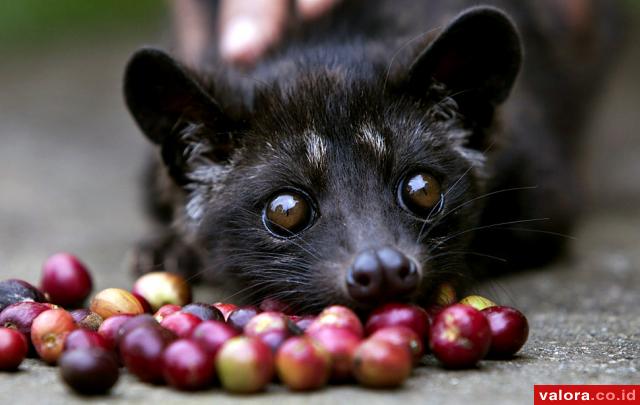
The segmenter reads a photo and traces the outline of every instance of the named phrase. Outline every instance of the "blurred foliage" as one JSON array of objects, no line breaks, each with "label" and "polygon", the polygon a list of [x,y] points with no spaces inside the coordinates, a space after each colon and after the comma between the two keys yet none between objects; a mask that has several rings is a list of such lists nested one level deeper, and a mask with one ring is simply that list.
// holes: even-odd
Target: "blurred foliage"
[{"label": "blurred foliage", "polygon": [[0,0],[0,45],[6,47],[45,43],[62,38],[78,38],[93,34],[108,33],[113,33],[123,30],[129,31],[141,28],[156,26],[165,13],[166,3],[158,0]]}]

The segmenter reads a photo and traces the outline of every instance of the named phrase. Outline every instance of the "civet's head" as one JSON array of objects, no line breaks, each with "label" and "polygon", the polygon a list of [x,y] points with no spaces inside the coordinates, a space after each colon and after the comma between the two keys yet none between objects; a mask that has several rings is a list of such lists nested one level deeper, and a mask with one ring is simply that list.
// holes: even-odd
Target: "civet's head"
[{"label": "civet's head", "polygon": [[398,74],[388,76],[387,65],[363,62],[356,67],[302,64],[273,85],[257,86],[250,106],[244,114],[232,113],[222,93],[226,85],[208,77],[196,79],[164,52],[148,49],[139,51],[128,64],[125,81],[126,104],[146,136],[158,146],[170,176],[185,190],[184,225],[202,242],[208,256],[207,272],[223,276],[240,295],[250,300],[270,295],[310,312],[332,302],[363,308],[387,300],[427,300],[438,280],[451,278],[464,269],[463,257],[469,229],[476,223],[485,172],[485,152],[495,107],[506,99],[521,63],[520,40],[512,23],[503,13],[492,8],[474,8],[458,16]]}]

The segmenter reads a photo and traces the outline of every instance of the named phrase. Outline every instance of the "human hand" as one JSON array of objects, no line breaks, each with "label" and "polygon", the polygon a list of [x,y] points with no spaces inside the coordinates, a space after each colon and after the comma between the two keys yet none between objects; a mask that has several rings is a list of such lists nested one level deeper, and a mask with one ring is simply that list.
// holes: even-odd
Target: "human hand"
[{"label": "human hand", "polygon": [[[280,41],[288,20],[292,18],[289,0],[222,0],[220,14],[220,40],[219,47],[222,58],[231,63],[242,65],[250,65],[256,62],[263,54]],[[295,12],[304,20],[310,20],[325,14],[342,0],[295,0]]]}]

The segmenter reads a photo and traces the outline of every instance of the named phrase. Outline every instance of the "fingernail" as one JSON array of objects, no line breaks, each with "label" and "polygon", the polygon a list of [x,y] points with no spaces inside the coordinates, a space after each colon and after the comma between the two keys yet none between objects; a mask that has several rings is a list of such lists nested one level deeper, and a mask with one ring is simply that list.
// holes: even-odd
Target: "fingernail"
[{"label": "fingernail", "polygon": [[223,32],[220,47],[220,52],[223,58],[236,62],[250,62],[250,59],[254,58],[259,51],[260,47],[260,37],[257,25],[252,19],[245,17],[236,17],[228,22],[226,28]]}]

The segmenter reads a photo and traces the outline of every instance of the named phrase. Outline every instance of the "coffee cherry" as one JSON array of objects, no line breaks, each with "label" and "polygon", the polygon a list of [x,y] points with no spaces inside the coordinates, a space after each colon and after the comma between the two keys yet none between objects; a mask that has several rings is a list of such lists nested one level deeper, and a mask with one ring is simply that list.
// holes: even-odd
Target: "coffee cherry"
[{"label": "coffee cherry", "polygon": [[107,393],[115,384],[119,377],[119,366],[113,353],[104,349],[96,347],[90,347],[68,351],[62,354],[59,361],[60,373],[62,378],[65,383],[78,393],[85,395],[97,395]]},{"label": "coffee cherry", "polygon": [[435,303],[434,304],[438,306],[443,307],[450,305],[456,302],[456,297],[457,295],[454,287],[449,283],[442,283],[438,288],[436,296]]},{"label": "coffee cherry", "polygon": [[312,333],[321,328],[329,326],[346,329],[361,338],[363,335],[363,327],[361,322],[357,316],[353,311],[346,307],[338,305],[334,305],[327,308],[322,311],[307,329],[307,332]]},{"label": "coffee cherry", "polygon": [[309,315],[302,316],[290,315],[289,318],[301,332],[305,332],[317,317]]},{"label": "coffee cherry", "polygon": [[142,326],[159,327],[160,325],[155,319],[154,317],[149,314],[143,314],[130,317],[120,324],[118,328],[115,336],[116,342],[116,346],[118,346],[122,340],[124,336],[133,330],[137,328]]},{"label": "coffee cherry", "polygon": [[105,319],[115,315],[124,315],[122,314],[138,315],[144,313],[144,309],[140,303],[132,294],[125,290],[117,288],[108,288],[95,295],[90,304],[90,309]]},{"label": "coffee cherry", "polygon": [[202,348],[195,342],[184,339],[179,339],[170,344],[165,350],[162,356],[163,368],[163,377],[168,384],[180,390],[196,390],[203,389],[211,385],[213,381],[214,371],[214,362],[212,357]]},{"label": "coffee cherry", "polygon": [[175,339],[175,335],[170,331],[158,326],[142,325],[132,330],[122,337],[119,347],[121,357],[124,364],[130,372],[138,377],[141,381],[151,383],[163,383],[162,354],[167,346]]},{"label": "coffee cherry", "polygon": [[153,311],[157,311],[161,307],[166,304],[171,304],[183,306],[191,302],[192,293],[191,288],[185,279],[181,276],[177,274],[168,272],[152,272],[144,275],[137,280],[134,285],[132,291],[139,294],[147,300]]},{"label": "coffee cherry", "polygon": [[176,312],[164,318],[160,324],[163,327],[171,331],[179,337],[185,338],[191,335],[193,331],[202,321],[199,317],[190,313]]},{"label": "coffee cherry", "polygon": [[224,343],[230,339],[241,334],[236,329],[220,321],[204,321],[195,327],[190,337],[190,339],[198,343],[208,354],[213,359]]},{"label": "coffee cherry", "polygon": [[425,310],[415,305],[399,303],[388,303],[374,310],[366,323],[366,331],[368,335],[373,333],[382,328],[393,326],[404,326],[412,330],[423,340],[427,335],[429,330],[429,316]]},{"label": "coffee cherry", "polygon": [[287,323],[287,319],[284,314],[276,312],[263,312],[250,319],[244,329],[244,335],[251,337],[256,337],[260,339],[271,348],[274,353],[278,348],[290,335]]},{"label": "coffee cherry", "polygon": [[331,367],[331,358],[328,352],[318,343],[314,342],[311,338],[304,336],[296,336],[288,339],[279,349],[276,356],[276,367],[279,378],[288,388],[299,391],[306,390],[313,390],[318,389],[326,385],[330,375]]},{"label": "coffee cherry", "polygon": [[137,293],[133,292],[131,294],[138,300],[143,308],[144,312],[145,313],[152,314],[153,312],[151,306],[147,300],[141,295]]},{"label": "coffee cherry", "polygon": [[91,277],[86,267],[73,255],[66,253],[58,253],[48,258],[45,262],[43,266],[41,282],[42,291],[48,295],[51,302],[64,307],[76,307],[82,305],[91,292],[92,288],[92,282]]},{"label": "coffee cherry", "polygon": [[115,315],[105,320],[99,327],[98,332],[104,338],[108,348],[111,350],[115,350],[118,342],[118,332],[120,327],[129,319],[133,318],[133,315]]},{"label": "coffee cherry", "polygon": [[497,305],[496,303],[484,297],[477,295],[470,295],[460,300],[460,304],[468,305],[480,311],[486,308],[492,307]]},{"label": "coffee cherry", "polygon": [[16,370],[25,358],[28,352],[28,345],[27,340],[23,334],[14,329],[0,327],[0,371],[9,371]]},{"label": "coffee cherry", "polygon": [[21,302],[46,302],[45,296],[37,288],[25,281],[16,279],[7,279],[9,280],[0,281],[0,313],[7,307],[13,304]]},{"label": "coffee cherry", "polygon": [[40,358],[50,364],[55,364],[62,353],[67,335],[77,327],[70,313],[62,309],[51,309],[43,312],[34,319],[31,328],[31,340]]},{"label": "coffee cherry", "polygon": [[171,304],[166,304],[159,308],[153,315],[153,316],[158,323],[162,322],[164,318],[174,313],[181,311],[182,307],[177,305]]},{"label": "coffee cherry", "polygon": [[26,302],[20,302],[7,306],[0,314],[0,327],[3,327],[15,329],[21,333],[27,338],[28,344],[31,344],[31,327],[34,319],[43,312],[50,309],[48,306],[42,303],[24,301]]},{"label": "coffee cherry", "polygon": [[220,321],[224,320],[222,313],[215,307],[211,305],[204,303],[192,303],[187,305],[182,308],[181,312],[187,313],[191,313],[199,318],[203,321],[207,321],[212,320]]},{"label": "coffee cherry", "polygon": [[227,341],[220,350],[216,358],[216,368],[218,376],[222,385],[226,390],[237,393],[253,393],[263,390],[273,377],[274,373],[274,360],[270,348],[257,338],[238,336]]},{"label": "coffee cherry", "polygon": [[435,356],[442,362],[445,367],[454,368],[463,368],[472,367],[487,354],[491,341],[491,332],[488,321],[482,313],[470,306],[462,304],[455,304],[442,310],[434,319],[430,335],[430,347]]},{"label": "coffee cherry", "polygon": [[238,307],[234,304],[218,302],[213,304],[213,306],[217,308],[222,314],[224,318],[224,321],[227,321],[228,318],[230,313]]},{"label": "coffee cherry", "polygon": [[72,316],[78,327],[90,330],[97,331],[102,323],[103,321],[102,317],[95,313],[85,308],[77,309],[70,312]]},{"label": "coffee cherry", "polygon": [[393,326],[384,328],[378,330],[370,336],[370,339],[376,339],[388,341],[388,342],[406,349],[410,352],[415,363],[419,362],[424,353],[424,349],[423,340],[412,330],[403,326]]},{"label": "coffee cherry", "polygon": [[359,383],[365,386],[377,388],[385,388],[396,387],[400,385],[409,377],[412,367],[412,359],[409,351],[404,347],[392,343],[386,340],[369,338],[362,343],[356,350],[354,354],[353,365],[353,372],[355,377]]},{"label": "coffee cherry", "polygon": [[245,307],[239,307],[232,311],[229,315],[227,319],[227,323],[242,333],[247,323],[255,316],[259,313],[258,309],[251,306]]},{"label": "coffee cherry", "polygon": [[331,378],[335,381],[344,381],[349,379],[352,374],[352,362],[354,352],[361,342],[361,338],[348,329],[332,326],[325,326],[315,330],[308,330],[306,334],[319,343],[330,354],[331,360]]},{"label": "coffee cherry", "polygon": [[507,358],[511,357],[522,348],[526,341],[528,336],[529,330],[527,319],[521,312],[513,308],[502,306],[492,306],[481,311],[483,315],[487,318],[491,331],[491,345],[489,351],[489,356],[493,358]]},{"label": "coffee cherry", "polygon": [[106,350],[110,350],[109,344],[105,338],[99,333],[85,329],[77,329],[70,332],[67,336],[64,343],[64,351],[67,351],[94,347],[98,347]]}]

